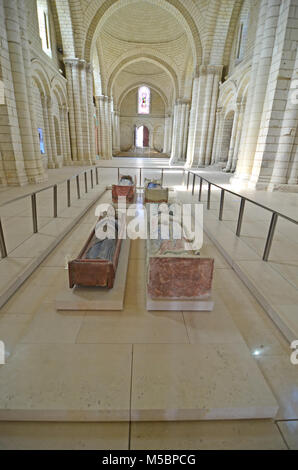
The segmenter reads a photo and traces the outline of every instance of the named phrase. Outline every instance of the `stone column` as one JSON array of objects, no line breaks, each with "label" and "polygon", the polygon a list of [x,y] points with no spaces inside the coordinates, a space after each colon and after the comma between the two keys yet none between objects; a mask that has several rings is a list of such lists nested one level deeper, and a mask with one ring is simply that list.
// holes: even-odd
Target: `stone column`
[{"label": "stone column", "polygon": [[222,66],[204,65],[199,67],[196,77],[194,78],[189,130],[187,156],[187,167],[193,167],[209,165],[211,161],[212,149],[215,121],[217,99],[219,83],[222,71]]},{"label": "stone column", "polygon": [[236,109],[234,113],[233,123],[231,135],[229,148],[228,153],[228,157],[227,164],[224,170],[224,171],[229,172],[231,171],[235,147],[236,138],[238,125],[239,123],[239,116],[240,104],[236,102]]},{"label": "stone column", "polygon": [[59,114],[61,133],[61,142],[62,148],[63,164],[66,165],[68,164],[67,153],[66,135],[65,130],[64,114],[63,105],[59,105]]},{"label": "stone column", "polygon": [[195,76],[193,82],[191,107],[189,119],[188,144],[187,147],[187,157],[186,166],[191,168],[193,161],[195,141],[195,137],[197,125],[198,102],[199,92],[199,87],[200,83],[199,76]]},{"label": "stone column", "polygon": [[113,114],[112,112],[113,118],[113,149],[115,152],[119,152],[120,150],[120,121],[119,112],[116,110],[114,110]]},{"label": "stone column", "polygon": [[52,154],[52,159],[54,166],[54,168],[59,168],[59,164],[57,156],[57,146],[55,129],[53,112],[52,111],[52,100],[49,96],[47,101],[48,109],[48,115],[49,127],[51,144]]},{"label": "stone column", "polygon": [[[204,166],[209,164],[213,139],[214,125],[219,82],[222,69],[222,67],[210,66],[201,68],[201,73],[206,75],[206,81],[204,97],[204,102],[201,129],[201,137],[198,162],[199,166]],[[206,153],[208,145],[208,157]]]},{"label": "stone column", "polygon": [[[258,139],[262,125],[262,120],[268,119],[268,113],[269,109],[264,109],[265,98],[268,85],[269,78],[278,21],[279,17],[281,0],[261,0],[259,11],[257,30],[252,62],[251,77],[248,94],[247,103],[247,111],[245,114],[246,123],[245,121],[246,133],[242,143],[241,158],[237,166],[236,177],[245,180],[249,180],[253,172],[253,166],[256,164],[254,171],[256,175],[259,171],[261,158],[259,158],[257,150]],[[260,151],[264,144],[260,142]]]},{"label": "stone column", "polygon": [[86,70],[87,76],[87,100],[88,110],[89,132],[89,144],[91,164],[96,164],[96,152],[95,129],[95,118],[94,120],[95,110],[93,98],[93,68],[91,64],[87,64]]},{"label": "stone column", "polygon": [[48,162],[48,168],[55,168],[55,165],[53,160],[52,149],[50,133],[49,119],[48,112],[48,102],[49,98],[45,95],[41,95],[42,108],[44,125],[44,138],[46,147],[46,151]]},{"label": "stone column", "polygon": [[182,155],[182,160],[186,160],[187,143],[188,139],[189,120],[189,116],[190,106],[189,102],[185,102],[187,103],[184,103],[185,112],[184,113],[184,121],[183,136]]},{"label": "stone column", "polygon": [[72,144],[73,154],[76,158],[74,158],[74,164],[81,165],[85,164],[84,159],[84,148],[82,128],[81,94],[80,77],[80,71],[82,64],[80,60],[75,58],[76,59],[69,59],[65,60],[66,69],[67,73],[67,78],[69,82],[68,91],[70,90],[70,94],[69,98],[70,102],[70,114],[72,114],[72,108],[73,110],[73,122],[71,122],[71,140]]},{"label": "stone column", "polygon": [[163,153],[167,153],[168,138],[169,126],[169,121],[167,115],[164,120],[165,124],[164,125],[164,140],[163,149]]},{"label": "stone column", "polygon": [[112,131],[113,133],[112,124],[112,110],[113,100],[111,97],[107,97],[107,105],[108,131],[108,158],[111,159],[112,157],[113,151],[112,144],[113,146],[113,142]]},{"label": "stone column", "polygon": [[246,103],[242,102],[239,106],[238,124],[237,129],[237,133],[235,141],[235,146],[233,154],[232,164],[231,168],[231,172],[235,172],[238,160],[238,158],[240,147],[240,143],[242,138],[243,124],[243,118],[245,110]]},{"label": "stone column", "polygon": [[187,133],[188,129],[189,107],[189,103],[187,100],[179,99],[176,103],[174,109],[173,137],[172,142],[172,148],[170,164],[173,164],[177,162],[185,159],[186,149]]},{"label": "stone column", "polygon": [[67,161],[67,165],[71,165],[73,164],[72,155],[71,145],[70,141],[69,120],[69,109],[65,103],[63,106],[63,117],[65,133],[66,149],[67,155],[66,157]]},{"label": "stone column", "polygon": [[205,161],[205,165],[210,165],[212,158],[212,152],[214,140],[215,123],[216,117],[216,112],[219,90],[220,76],[222,72],[222,67],[214,68],[213,86],[211,103],[209,119],[208,136],[206,148]]},{"label": "stone column", "polygon": [[32,89],[31,65],[27,32],[26,10],[23,2],[19,2],[16,0],[3,0],[7,40],[8,52],[14,91],[14,96],[21,141],[22,157],[27,178],[29,182],[36,183],[45,181],[46,177],[42,163],[38,138],[38,134],[34,109]]},{"label": "stone column", "polygon": [[292,164],[290,171],[289,178],[287,182],[288,184],[293,185],[297,185],[298,183],[298,151],[297,149]]},{"label": "stone column", "polygon": [[66,72],[67,84],[68,103],[69,107],[69,113],[70,135],[70,142],[72,151],[73,163],[76,163],[78,159],[77,147],[76,130],[75,116],[74,103],[73,82],[72,78],[72,74],[73,60],[64,60]]},{"label": "stone column", "polygon": [[88,108],[87,85],[87,75],[86,70],[87,64],[83,59],[78,62],[79,68],[80,90],[80,120],[82,137],[83,155],[83,159],[86,164],[91,163],[91,160],[89,144],[90,140],[89,131],[89,115]]},{"label": "stone column", "polygon": [[212,158],[211,163],[213,164],[217,162],[218,151],[220,134],[220,130],[222,115],[222,108],[220,107],[218,107],[216,113],[216,123],[214,136],[212,152]]},{"label": "stone column", "polygon": [[98,119],[99,123],[99,135],[98,135],[100,146],[101,155],[103,159],[108,159],[112,158],[112,124],[111,103],[111,99],[106,96],[101,95],[96,97],[96,102]]}]

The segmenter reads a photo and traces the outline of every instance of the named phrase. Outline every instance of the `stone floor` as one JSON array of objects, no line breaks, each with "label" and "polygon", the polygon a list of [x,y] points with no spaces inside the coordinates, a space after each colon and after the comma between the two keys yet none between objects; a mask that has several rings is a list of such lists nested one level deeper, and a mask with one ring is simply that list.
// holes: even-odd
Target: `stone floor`
[{"label": "stone floor", "polygon": [[[138,356],[139,366],[145,370],[150,366],[150,355],[156,352],[157,348],[170,351],[176,344],[178,352],[188,345],[194,348],[222,343],[235,344],[235,337],[240,335],[266,380],[280,407],[276,420],[215,421],[143,422],[66,423],[32,422],[8,422],[0,422],[0,449],[41,449],[54,448],[85,449],[91,448],[130,449],[298,449],[298,368],[290,363],[290,347],[278,329],[208,237],[204,236],[204,249],[207,255],[215,258],[215,270],[214,289],[217,309],[211,319],[189,312],[164,313],[146,312],[144,305],[143,287],[144,244],[140,241],[133,241],[128,274],[124,311],[119,313],[71,312],[63,315],[56,312],[54,302],[57,291],[65,281],[65,260],[76,254],[94,222],[94,211],[89,211],[83,218],[81,222],[42,264],[0,311],[0,339],[4,340],[8,354],[6,365],[0,368],[9,367],[17,358],[23,367],[19,372],[23,380],[20,384],[23,388],[31,374],[36,377],[31,395],[38,399],[38,393],[42,388],[42,377],[46,370],[54,372],[51,380],[55,381],[55,368],[62,358],[67,362],[65,374],[75,378],[76,374],[88,375],[88,361],[91,356],[99,358],[96,365],[89,365],[109,375],[111,369],[118,370],[112,390],[103,390],[104,400],[120,406],[122,401],[128,399],[132,392],[131,371],[133,358]],[[183,200],[181,173],[165,174],[165,184],[174,185]],[[107,172],[104,178],[109,185],[118,174],[110,170],[102,170]],[[160,161],[134,161],[134,165],[159,166]],[[234,217],[235,208],[227,206],[225,214]],[[131,159],[121,159],[121,166],[132,165]],[[64,390],[60,400],[67,400],[69,390]],[[103,166],[116,166],[120,163],[114,162],[103,162]],[[190,374],[193,369],[191,362],[185,362]],[[119,394],[126,382],[127,395]],[[59,379],[59,386],[63,388],[63,378]],[[280,264],[285,263],[281,251]],[[74,347],[77,352],[75,359],[72,353]],[[80,401],[80,395],[73,399]],[[281,232],[281,242],[285,238]],[[88,396],[88,389],[83,392]]]}]

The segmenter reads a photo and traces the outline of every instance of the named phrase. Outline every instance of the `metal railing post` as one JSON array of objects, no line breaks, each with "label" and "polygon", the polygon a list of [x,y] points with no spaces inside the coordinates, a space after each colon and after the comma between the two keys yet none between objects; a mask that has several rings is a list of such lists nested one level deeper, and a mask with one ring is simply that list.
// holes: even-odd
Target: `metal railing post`
[{"label": "metal railing post", "polygon": [[37,213],[36,199],[36,195],[34,192],[31,196],[32,215],[33,225],[33,232],[36,233],[38,232],[38,228]]},{"label": "metal railing post", "polygon": [[164,176],[164,170],[162,167],[161,174],[161,186],[163,186]]},{"label": "metal railing post", "polygon": [[245,203],[245,198],[242,197],[241,200],[238,219],[236,233],[236,235],[239,237],[241,233],[242,222],[243,218]]},{"label": "metal railing post", "polygon": [[224,204],[225,190],[223,189],[221,189],[220,205],[219,216],[219,220],[222,220],[223,214]]},{"label": "metal railing post", "polygon": [[118,168],[118,179],[117,184],[119,182],[120,178],[120,168]]},{"label": "metal railing post", "polygon": [[77,196],[79,200],[81,196],[80,195],[80,184],[79,175],[76,175],[76,179],[77,191]]},{"label": "metal railing post", "polygon": [[207,202],[207,210],[211,209],[210,208],[211,194],[211,184],[212,183],[208,182],[208,187]]},{"label": "metal railing post", "polygon": [[93,169],[90,170],[91,183],[91,187],[93,190],[94,186],[93,173]]},{"label": "metal railing post", "polygon": [[1,219],[0,220],[0,249],[2,258],[6,258],[7,256],[7,251],[5,241],[3,230]]},{"label": "metal railing post", "polygon": [[142,185],[142,170],[140,167],[140,173],[139,175],[140,179],[140,188]]},{"label": "metal railing post", "polygon": [[193,180],[192,191],[192,195],[194,195],[195,187],[195,182],[196,174],[193,174]]},{"label": "metal railing post", "polygon": [[85,184],[85,193],[88,193],[88,188],[87,177],[87,173],[85,170],[84,174]]},{"label": "metal railing post", "polygon": [[98,167],[95,168],[96,178],[96,185],[100,184],[99,183],[99,182]]},{"label": "metal railing post", "polygon": [[268,261],[269,256],[272,243],[276,226],[278,217],[278,214],[274,212],[272,215],[269,229],[268,233],[265,247],[263,255],[263,261]]},{"label": "metal railing post", "polygon": [[58,198],[57,189],[57,185],[54,185],[53,190],[53,208],[54,218],[57,218],[58,214]]},{"label": "metal railing post", "polygon": [[202,190],[203,180],[201,176],[200,178],[200,184],[199,191],[199,195],[198,199],[200,203],[201,202]]},{"label": "metal railing post", "polygon": [[67,183],[67,206],[70,207],[71,205],[71,197],[70,188],[71,190],[70,185],[70,181],[68,178]]}]

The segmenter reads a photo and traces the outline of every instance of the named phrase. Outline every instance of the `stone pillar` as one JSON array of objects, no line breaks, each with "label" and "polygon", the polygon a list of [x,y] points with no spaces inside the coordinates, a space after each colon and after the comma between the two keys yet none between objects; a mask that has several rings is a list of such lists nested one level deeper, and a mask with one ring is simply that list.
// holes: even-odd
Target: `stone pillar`
[{"label": "stone pillar", "polygon": [[171,150],[171,128],[172,124],[171,115],[167,115],[165,118],[165,123],[164,140],[164,144],[163,153],[168,154],[170,154]]},{"label": "stone pillar", "polygon": [[87,99],[88,111],[89,133],[89,139],[90,159],[92,164],[96,164],[96,151],[95,128],[95,110],[93,96],[93,68],[91,64],[87,64],[86,70],[87,78]]},{"label": "stone pillar", "polygon": [[235,172],[237,164],[240,147],[240,143],[242,138],[243,128],[243,118],[245,110],[246,103],[242,102],[239,106],[238,122],[237,131],[235,142],[235,144],[232,161],[231,172]]},{"label": "stone pillar", "polygon": [[112,159],[112,121],[111,104],[111,100],[109,97],[101,95],[96,97],[96,103],[97,111],[99,126],[98,136],[101,155],[103,159]]},{"label": "stone pillar", "polygon": [[289,175],[289,179],[288,179],[287,183],[291,185],[297,185],[298,183],[298,149],[296,149],[296,153],[295,153],[293,161],[291,167]]},{"label": "stone pillar", "polygon": [[[201,129],[201,138],[200,143],[198,165],[202,167],[209,164],[213,139],[214,125],[219,82],[222,69],[222,67],[211,66],[201,67],[201,73],[206,75],[206,81],[204,97],[204,102]],[[206,154],[208,145],[208,155]]]},{"label": "stone pillar", "polygon": [[82,165],[94,164],[96,159],[95,142],[93,91],[92,70],[92,66],[84,61],[76,58],[65,59],[66,74],[68,82],[67,87],[69,104],[70,124],[71,143],[73,160],[73,164]]},{"label": "stone pillar", "polygon": [[[34,183],[45,181],[46,177],[43,167],[38,138],[38,134],[35,116],[33,100],[31,70],[31,65],[28,39],[27,34],[27,26],[26,11],[24,3],[16,0],[3,0],[3,13],[6,19],[5,25],[8,53],[6,60],[10,63],[13,86],[13,95],[10,96],[10,100],[15,100],[17,118],[19,127],[21,156],[26,175],[28,181]],[[17,166],[22,166],[19,160]],[[26,181],[23,177],[22,183]]]},{"label": "stone pillar", "polygon": [[68,103],[69,107],[69,113],[70,135],[70,142],[72,153],[73,163],[76,164],[78,160],[77,144],[76,133],[75,112],[74,105],[74,100],[73,85],[72,74],[73,60],[64,60],[66,72],[67,84]]},{"label": "stone pillar", "polygon": [[216,123],[214,137],[212,152],[212,158],[211,163],[213,164],[217,162],[219,158],[220,138],[222,120],[222,108],[218,106],[216,113]]},{"label": "stone pillar", "polygon": [[49,127],[51,144],[52,154],[52,161],[55,169],[60,167],[57,156],[57,146],[55,129],[53,112],[52,111],[52,101],[50,97],[49,96],[47,101],[48,111],[48,115]]},{"label": "stone pillar", "polygon": [[228,157],[227,164],[224,170],[224,171],[229,172],[231,171],[235,147],[237,131],[239,123],[239,116],[240,104],[236,102],[236,109],[234,113],[233,123],[231,136],[229,148],[228,153]]},{"label": "stone pillar", "polygon": [[189,103],[187,100],[179,99],[176,103],[174,109],[173,137],[172,142],[172,148],[170,164],[174,164],[185,159],[186,152],[187,134],[188,129],[189,109]]},{"label": "stone pillar", "polygon": [[120,150],[120,119],[119,112],[116,110],[114,110],[112,114],[113,118],[112,120],[113,122],[113,149],[115,152],[119,152]]},{"label": "stone pillar", "polygon": [[44,125],[44,137],[45,141],[46,151],[48,162],[48,168],[55,168],[55,165],[53,160],[52,149],[50,131],[49,121],[48,110],[48,103],[49,97],[45,96],[46,95],[41,95],[42,108]]},{"label": "stone pillar", "polygon": [[213,81],[213,86],[211,104],[209,118],[208,137],[206,146],[205,161],[205,165],[210,165],[212,158],[212,152],[214,140],[215,125],[217,104],[219,91],[219,86],[220,76],[222,72],[222,67],[218,67],[220,68],[215,68],[214,72]]},{"label": "stone pillar", "polygon": [[[297,73],[298,67],[298,49],[296,52],[296,57],[289,85],[283,93],[287,98],[279,135],[279,140],[274,163],[270,184],[270,189],[274,189],[281,184],[297,184],[297,158],[298,150],[297,146],[298,128],[298,112],[297,93],[298,77]],[[298,20],[297,22],[297,30],[298,28]]]},{"label": "stone pillar", "polygon": [[195,137],[197,125],[198,102],[199,92],[199,87],[200,83],[199,76],[195,76],[193,82],[191,107],[189,119],[188,144],[187,147],[187,157],[186,166],[191,167],[193,162],[194,152],[195,141]]},{"label": "stone pillar", "polygon": [[[246,133],[241,145],[240,158],[237,166],[236,177],[242,180],[247,180],[255,181],[258,179],[262,162],[267,132],[262,128],[267,127],[268,117],[272,108],[273,102],[271,97],[269,100],[269,93],[272,97],[272,87],[269,82],[276,80],[276,71],[278,75],[278,70],[275,63],[271,72],[272,62],[276,62],[275,58],[274,49],[275,42],[283,41],[283,25],[278,35],[277,32],[278,21],[284,21],[280,17],[280,12],[281,0],[262,0],[260,4],[256,37],[254,50],[253,54],[251,76],[247,101],[247,111],[245,114],[245,123]],[[268,94],[268,102],[266,99],[266,94]]]},{"label": "stone pillar", "polygon": [[62,146],[63,164],[65,165],[69,165],[69,161],[67,145],[66,136],[65,120],[64,107],[62,104],[60,107],[59,105],[60,129],[61,127],[61,140]]},{"label": "stone pillar", "polygon": [[83,60],[78,61],[79,68],[80,90],[80,119],[82,139],[83,153],[82,158],[86,164],[91,163],[91,158],[89,145],[90,141],[89,130],[89,118],[88,107],[87,84],[87,76],[86,69],[87,63]]},{"label": "stone pillar", "polygon": [[183,137],[182,152],[182,160],[186,160],[187,145],[188,139],[189,119],[190,106],[189,102],[187,102],[183,104],[185,111],[183,115],[184,119]]},{"label": "stone pillar", "polygon": [[216,109],[218,94],[218,89],[223,66],[205,65],[199,67],[198,73],[194,79],[193,87],[192,102],[190,118],[187,154],[187,167],[193,167],[209,165],[211,161],[213,139],[214,133]]},{"label": "stone pillar", "polygon": [[112,115],[113,99],[110,97],[108,97],[107,102],[107,112],[108,132],[108,158],[110,159],[112,158],[113,150],[112,145],[113,147],[113,140],[112,131],[113,133]]}]

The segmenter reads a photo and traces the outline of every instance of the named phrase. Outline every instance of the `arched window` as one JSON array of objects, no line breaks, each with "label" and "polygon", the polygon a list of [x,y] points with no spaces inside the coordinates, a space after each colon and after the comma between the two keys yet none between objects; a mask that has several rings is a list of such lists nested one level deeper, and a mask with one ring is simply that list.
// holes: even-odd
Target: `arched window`
[{"label": "arched window", "polygon": [[147,86],[143,86],[139,88],[138,95],[138,114],[150,114],[150,90]]},{"label": "arched window", "polygon": [[50,33],[50,25],[49,18],[48,5],[47,0],[37,0],[38,24],[39,22],[39,33],[41,38],[42,44],[42,48],[46,54],[52,57],[52,53]]}]

